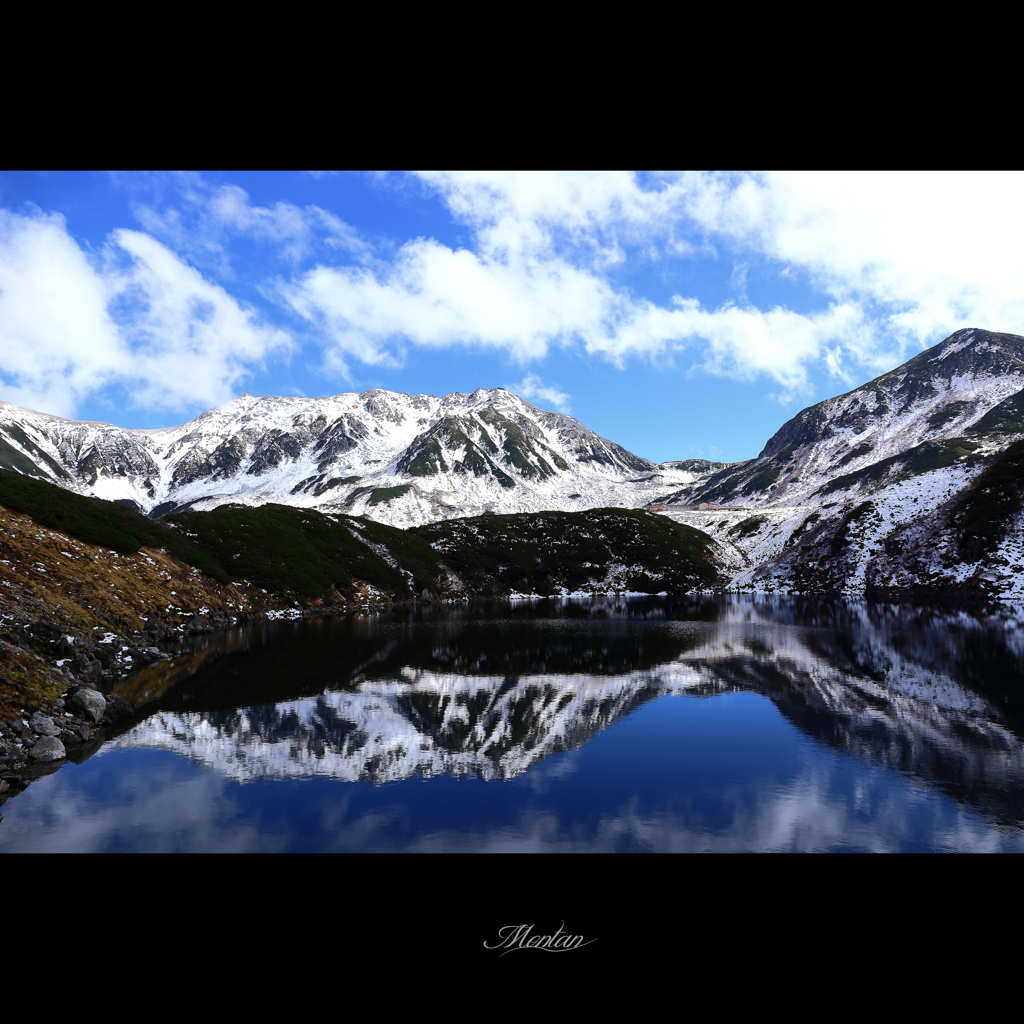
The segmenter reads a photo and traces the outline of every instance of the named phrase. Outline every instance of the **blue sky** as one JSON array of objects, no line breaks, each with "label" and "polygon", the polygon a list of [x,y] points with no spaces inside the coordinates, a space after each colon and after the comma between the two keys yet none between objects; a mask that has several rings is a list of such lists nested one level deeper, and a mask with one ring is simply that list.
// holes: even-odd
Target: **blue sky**
[{"label": "blue sky", "polygon": [[524,173],[60,173],[0,173],[0,398],[43,411],[140,428],[176,424],[241,392],[312,396],[375,388],[438,394],[504,385],[544,408],[569,412],[594,430],[643,456],[660,461],[700,456],[726,461],[752,457],[783,421],[808,404],[850,389],[967,325],[1024,334],[1024,258],[1016,241],[1024,224],[1024,177],[1000,174]]}]

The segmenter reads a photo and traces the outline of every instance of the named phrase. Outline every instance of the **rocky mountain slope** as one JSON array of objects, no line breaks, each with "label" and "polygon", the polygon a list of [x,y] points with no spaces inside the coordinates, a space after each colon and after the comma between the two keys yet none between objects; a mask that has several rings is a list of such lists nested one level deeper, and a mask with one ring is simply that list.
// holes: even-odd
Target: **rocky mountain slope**
[{"label": "rocky mountain slope", "polygon": [[721,542],[735,589],[780,592],[976,591],[1007,598],[1024,598],[1024,526],[1020,481],[1024,481],[1024,338],[967,328],[858,389],[803,410],[771,437],[758,458],[718,470],[703,481],[663,496],[667,515],[706,531]]},{"label": "rocky mountain slope", "polygon": [[401,526],[487,512],[509,513],[645,505],[658,489],[694,483],[718,466],[701,460],[656,465],[601,437],[568,415],[546,412],[501,388],[443,396],[399,394],[380,390],[310,399],[243,395],[221,409],[211,410],[180,426],[154,430],[126,430],[109,424],[68,420],[0,402],[0,467],[32,475],[80,493],[128,504],[154,517],[185,508],[205,510],[229,503],[260,505],[270,502],[335,510]]}]

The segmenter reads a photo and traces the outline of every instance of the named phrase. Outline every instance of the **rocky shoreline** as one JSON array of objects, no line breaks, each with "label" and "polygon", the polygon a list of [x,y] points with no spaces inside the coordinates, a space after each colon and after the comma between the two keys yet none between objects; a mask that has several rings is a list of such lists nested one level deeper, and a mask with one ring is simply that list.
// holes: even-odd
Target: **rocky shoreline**
[{"label": "rocky shoreline", "polygon": [[[106,630],[99,638],[76,629],[72,633],[48,620],[31,620],[24,616],[14,616],[6,620],[0,638],[0,664],[27,661],[38,686],[16,686],[9,677],[1,677],[6,690],[21,689],[27,697],[7,720],[0,720],[0,803],[67,759],[78,761],[102,744],[106,729],[134,716],[134,710],[129,702],[111,690],[133,669],[171,657],[156,645],[179,636],[185,631],[155,621],[152,628],[123,636]],[[48,646],[50,659],[36,653],[42,645]]]},{"label": "rocky shoreline", "polygon": [[[270,609],[253,613],[215,614],[172,623],[156,612],[147,617],[147,629],[117,633],[103,630],[98,638],[80,629],[68,630],[47,619],[33,620],[24,615],[6,616],[0,630],[0,682],[8,692],[6,714],[0,718],[0,805],[67,761],[79,763],[100,749],[110,729],[124,724],[135,715],[132,704],[114,691],[118,683],[140,668],[172,658],[162,647],[188,636],[206,634],[259,621],[331,617],[394,606],[396,602],[360,593],[354,601],[319,607]],[[16,659],[33,667],[34,687],[16,685],[3,672],[4,665]],[[26,699],[11,701],[11,689],[21,690]],[[37,653],[43,646],[50,658]]]}]

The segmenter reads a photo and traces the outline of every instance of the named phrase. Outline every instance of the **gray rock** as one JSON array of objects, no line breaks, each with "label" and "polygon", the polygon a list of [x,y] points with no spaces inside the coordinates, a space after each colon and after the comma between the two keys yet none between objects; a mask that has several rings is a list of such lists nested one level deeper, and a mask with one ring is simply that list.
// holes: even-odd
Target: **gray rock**
[{"label": "gray rock", "polygon": [[58,728],[52,719],[40,710],[32,714],[29,720],[29,726],[34,732],[44,736],[54,736],[58,734]]},{"label": "gray rock", "polygon": [[107,717],[115,721],[121,719],[132,717],[134,712],[131,704],[118,694],[110,694],[107,698]]},{"label": "gray rock", "polygon": [[81,708],[93,722],[98,722],[106,712],[106,701],[103,695],[96,690],[80,689],[75,694],[72,700],[74,704]]},{"label": "gray rock", "polygon": [[51,762],[66,758],[66,749],[60,740],[52,736],[46,736],[39,740],[28,754],[31,759],[44,762]]}]

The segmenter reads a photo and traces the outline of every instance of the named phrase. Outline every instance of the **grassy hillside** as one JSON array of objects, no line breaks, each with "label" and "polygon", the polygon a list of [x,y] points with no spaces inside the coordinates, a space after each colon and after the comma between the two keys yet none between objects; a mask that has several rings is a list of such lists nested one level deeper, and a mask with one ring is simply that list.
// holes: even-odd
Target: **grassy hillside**
[{"label": "grassy hillside", "polygon": [[177,535],[174,530],[118,503],[79,495],[50,483],[0,468],[0,505],[30,516],[38,523],[86,542],[99,545],[122,554],[134,554],[142,547],[167,548],[183,561],[225,582],[227,578],[224,569],[213,563],[208,554],[196,546],[189,538]]},{"label": "grassy hillside", "polygon": [[961,438],[926,442],[893,456],[883,459],[860,470],[834,478],[819,489],[818,494],[825,495],[849,489],[855,486],[862,491],[880,483],[895,466],[898,470],[887,482],[894,483],[899,480],[950,466],[962,459],[969,457],[978,447],[977,443]]},{"label": "grassy hillside", "polygon": [[279,505],[172,514],[157,522],[117,503],[79,495],[54,485],[0,469],[0,505],[31,516],[38,523],[81,540],[124,554],[134,554],[142,548],[164,549],[184,563],[223,583],[243,578],[269,592],[310,599],[348,588],[355,577],[366,581],[386,592],[402,597],[412,594],[408,578],[389,565],[379,554],[353,536],[341,517],[338,521],[314,512]]},{"label": "grassy hillside", "polygon": [[444,561],[478,593],[553,593],[558,586],[574,591],[594,581],[602,581],[614,566],[623,567],[619,577],[626,589],[651,593],[699,590],[709,587],[718,576],[709,556],[716,543],[704,533],[641,510],[608,508],[576,513],[553,512],[509,515],[489,515],[444,521],[417,527],[409,531],[428,540]]},{"label": "grassy hillside", "polygon": [[183,536],[205,554],[212,565],[227,568],[233,579],[245,579],[273,593],[293,595],[305,599],[329,595],[333,589],[344,591],[351,587],[354,578],[365,580],[386,593],[402,599],[413,594],[407,578],[355,536],[345,525],[347,517],[339,517],[338,521],[314,511],[273,504],[253,508],[216,509],[208,512],[190,511],[166,517],[179,538]]},{"label": "grassy hillside", "polygon": [[0,470],[0,505],[28,515],[42,525],[122,554],[134,554],[142,548],[166,550],[171,556],[222,583],[244,580],[267,591],[303,602],[346,591],[359,579],[400,600],[426,591],[443,594],[448,578],[441,561],[464,579],[470,593],[497,595],[513,592],[552,593],[562,586],[571,591],[605,581],[626,589],[654,593],[707,589],[718,577],[709,555],[715,544],[706,534],[644,511],[613,508],[577,513],[547,513],[473,517],[404,530],[368,520],[275,504],[252,508],[226,507],[207,512],[183,511],[156,521],[118,503],[83,496],[15,472]]}]

